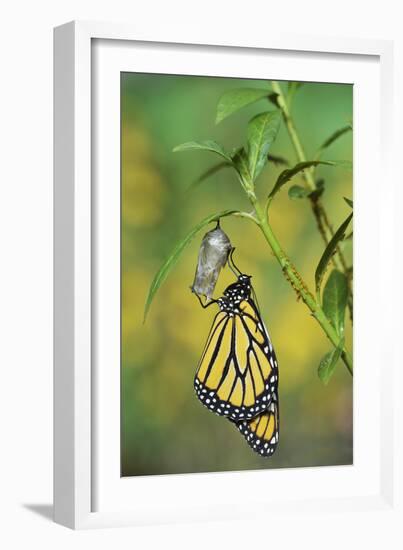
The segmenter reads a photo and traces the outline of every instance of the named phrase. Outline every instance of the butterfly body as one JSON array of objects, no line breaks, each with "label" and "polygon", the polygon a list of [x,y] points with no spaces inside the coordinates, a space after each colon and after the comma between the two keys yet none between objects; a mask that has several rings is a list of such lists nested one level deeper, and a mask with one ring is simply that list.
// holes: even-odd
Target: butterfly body
[{"label": "butterfly body", "polygon": [[218,305],[219,310],[214,319],[210,333],[196,373],[194,384],[196,394],[203,405],[213,412],[234,422],[252,448],[263,456],[269,456],[274,452],[278,439],[278,366],[276,356],[268,333],[252,295],[251,276],[240,273],[236,282],[228,286],[221,297],[213,302]]}]

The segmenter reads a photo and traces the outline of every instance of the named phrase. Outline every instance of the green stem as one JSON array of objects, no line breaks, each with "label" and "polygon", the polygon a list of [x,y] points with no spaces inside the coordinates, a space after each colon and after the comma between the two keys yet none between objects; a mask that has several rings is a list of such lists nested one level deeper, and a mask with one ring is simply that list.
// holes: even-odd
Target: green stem
[{"label": "green stem", "polygon": [[[265,238],[272,250],[286,277],[298,295],[304,302],[310,310],[313,316],[320,325],[333,345],[337,348],[340,339],[335,330],[326,316],[323,310],[307,287],[302,278],[282,248],[273,232],[271,227],[265,214],[255,195],[250,194],[249,197],[251,202],[255,209],[257,222],[261,229]],[[342,353],[342,357],[345,364],[351,375],[353,374],[352,360],[345,348]]]},{"label": "green stem", "polygon": [[[305,162],[307,158],[291,116],[288,105],[280,85],[277,81],[272,81],[272,89],[277,95],[277,101],[282,113],[285,124],[297,156],[299,162]],[[311,170],[304,170],[303,175],[308,188],[312,191],[316,189],[315,181]]]},{"label": "green stem", "polygon": [[[279,82],[275,81],[271,81],[273,91],[277,94],[277,101],[283,116],[284,122],[293,145],[299,162],[305,162],[307,158],[293,121],[287,101]],[[334,233],[329,221],[326,211],[320,199],[316,197],[315,201],[311,201],[311,205],[313,213],[316,219],[319,230],[326,246]],[[348,304],[351,320],[353,317],[352,289],[350,279],[348,278],[346,262],[343,253],[338,245],[336,252],[340,263],[340,267],[347,277],[350,294]],[[316,186],[314,176],[314,169],[308,169],[303,171],[303,176],[309,190],[315,190]],[[336,268],[338,267],[335,256],[332,260]],[[326,231],[330,234],[329,238]]]}]

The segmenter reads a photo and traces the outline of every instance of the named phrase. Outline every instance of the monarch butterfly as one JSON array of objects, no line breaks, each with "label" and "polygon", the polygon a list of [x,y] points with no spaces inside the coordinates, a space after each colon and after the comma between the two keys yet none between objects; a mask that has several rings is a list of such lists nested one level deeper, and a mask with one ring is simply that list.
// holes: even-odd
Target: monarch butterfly
[{"label": "monarch butterfly", "polygon": [[255,295],[251,282],[251,276],[244,274],[236,268],[232,257],[234,248],[229,257],[229,266],[237,276],[237,281],[226,288],[222,297],[205,304],[198,298],[204,309],[217,302],[220,310],[216,315],[196,373],[194,384],[197,397],[211,411],[236,423],[252,448],[263,455],[269,455],[273,453],[278,441],[278,366],[276,356],[268,333],[254,299]]}]

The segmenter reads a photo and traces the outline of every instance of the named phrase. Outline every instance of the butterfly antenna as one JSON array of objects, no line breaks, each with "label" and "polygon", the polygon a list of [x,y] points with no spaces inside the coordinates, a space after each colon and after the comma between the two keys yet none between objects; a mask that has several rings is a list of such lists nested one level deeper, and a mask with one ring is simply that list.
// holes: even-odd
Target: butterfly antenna
[{"label": "butterfly antenna", "polygon": [[200,296],[195,291],[194,293],[203,309],[205,309],[211,305],[218,302],[214,299],[210,299],[210,301],[203,303],[203,302]]}]

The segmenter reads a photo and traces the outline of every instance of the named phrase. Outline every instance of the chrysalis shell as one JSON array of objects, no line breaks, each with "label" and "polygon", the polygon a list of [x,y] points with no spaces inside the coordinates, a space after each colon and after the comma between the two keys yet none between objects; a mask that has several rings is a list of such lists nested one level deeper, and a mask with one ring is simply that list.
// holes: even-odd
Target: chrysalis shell
[{"label": "chrysalis shell", "polygon": [[207,299],[211,299],[215,288],[220,271],[225,265],[232,247],[229,238],[221,228],[218,223],[216,228],[206,233],[202,240],[199,251],[197,267],[193,284],[191,287],[191,291],[197,294],[206,296]]}]

